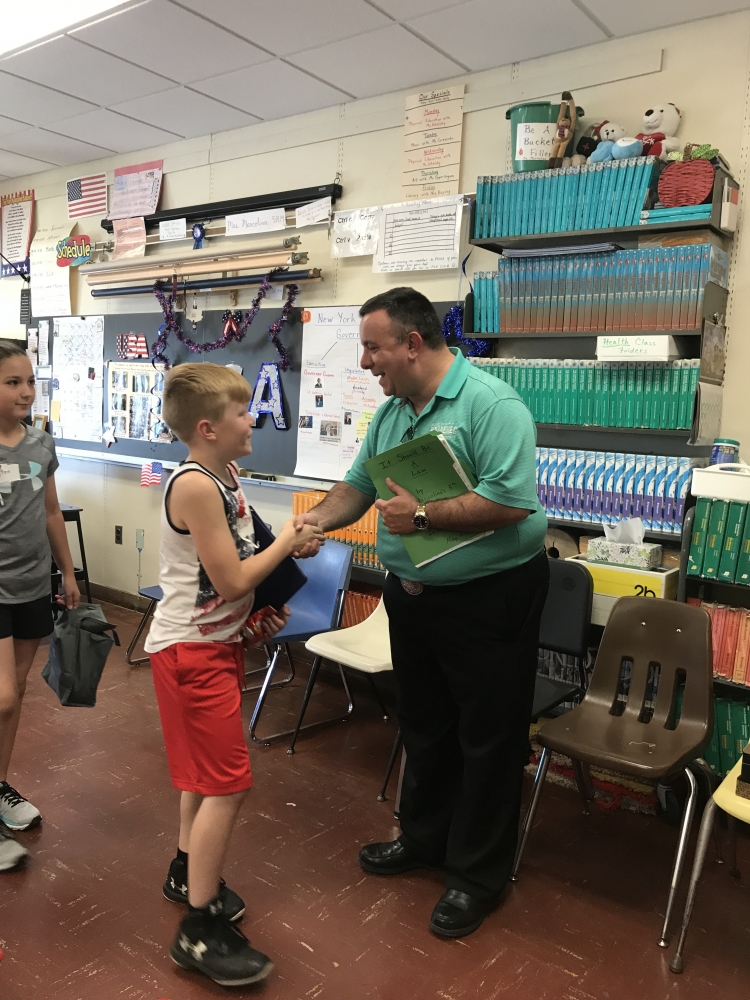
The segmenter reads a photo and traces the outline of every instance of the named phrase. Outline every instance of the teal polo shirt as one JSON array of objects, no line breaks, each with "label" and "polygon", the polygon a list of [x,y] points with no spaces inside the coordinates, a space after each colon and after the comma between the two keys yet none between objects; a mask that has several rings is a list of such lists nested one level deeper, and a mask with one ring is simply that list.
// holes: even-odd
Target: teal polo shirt
[{"label": "teal polo shirt", "polygon": [[470,364],[457,349],[451,348],[455,358],[432,399],[417,417],[410,401],[391,397],[379,407],[370,425],[358,456],[343,480],[364,494],[376,497],[377,492],[363,462],[414,437],[433,431],[444,434],[459,459],[463,460],[477,480],[476,493],[496,503],[531,511],[529,516],[417,569],[407,554],[400,536],[390,534],[379,516],[378,535],[378,554],[385,567],[400,577],[435,585],[456,584],[516,567],[530,560],[542,550],[548,522],[538,500],[536,485],[536,430],[531,414],[514,389],[501,380]]}]

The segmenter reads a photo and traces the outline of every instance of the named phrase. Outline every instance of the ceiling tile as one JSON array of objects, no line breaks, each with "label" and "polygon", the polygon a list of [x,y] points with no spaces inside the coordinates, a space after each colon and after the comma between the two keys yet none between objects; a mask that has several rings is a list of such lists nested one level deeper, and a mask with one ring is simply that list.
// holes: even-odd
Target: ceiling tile
[{"label": "ceiling tile", "polygon": [[411,18],[445,8],[458,6],[468,0],[374,0],[376,6],[398,21],[403,22]]},{"label": "ceiling tile", "polygon": [[134,98],[164,90],[173,85],[170,81],[125,62],[113,56],[86,45],[69,36],[59,36],[53,40],[0,61],[0,69],[26,79],[31,79],[60,91],[89,101],[97,105],[106,106],[120,100],[125,93]]},{"label": "ceiling tile", "polygon": [[284,55],[384,27],[392,22],[389,18],[362,0],[284,0],[282,16],[277,5],[263,0],[182,0],[184,5],[278,55]]},{"label": "ceiling tile", "polygon": [[80,141],[42,129],[28,129],[21,132],[9,135],[0,136],[0,148],[61,165],[83,162],[111,155],[112,150]]},{"label": "ceiling tile", "polygon": [[361,98],[421,85],[461,74],[463,69],[397,24],[351,40],[336,42],[290,56],[290,61],[356,97]]},{"label": "ceiling tile", "polygon": [[175,141],[182,137],[131,119],[106,109],[97,109],[89,113],[55,122],[55,132],[87,142],[101,145],[120,153],[133,151]]},{"label": "ceiling tile", "polygon": [[0,136],[7,134],[17,133],[21,130],[31,128],[31,126],[21,121],[5,117],[0,114]]},{"label": "ceiling tile", "polygon": [[95,105],[60,93],[29,80],[23,80],[0,71],[0,108],[6,116],[36,125],[44,125],[61,118],[84,113]]},{"label": "ceiling tile", "polygon": [[186,83],[269,59],[269,55],[242,39],[165,0],[151,0],[147,2],[71,32],[75,38],[181,83]]},{"label": "ceiling tile", "polygon": [[17,177],[46,170],[56,165],[50,163],[31,158],[0,149],[0,174],[10,177]]},{"label": "ceiling tile", "polygon": [[180,87],[163,92],[153,97],[144,97],[113,106],[113,110],[159,127],[164,127],[184,137],[195,137],[242,127],[257,122],[258,118],[209,98],[200,93]]},{"label": "ceiling tile", "polygon": [[700,18],[718,15],[750,7],[750,0],[659,0],[658,4],[650,0],[629,0],[628,4],[620,0],[585,0],[585,6],[616,35],[625,35],[639,33],[662,27],[686,22]]},{"label": "ceiling tile", "polygon": [[474,0],[461,6],[437,12],[409,21],[409,26],[421,36],[473,70],[487,69],[570,49],[606,39],[606,35],[569,0],[535,0],[533,5],[526,0],[504,0],[501,4],[494,0]]},{"label": "ceiling tile", "polygon": [[276,119],[328,107],[349,100],[348,95],[325,84],[298,69],[283,62],[277,60],[227,74],[194,84],[193,88],[240,107],[264,120]]}]

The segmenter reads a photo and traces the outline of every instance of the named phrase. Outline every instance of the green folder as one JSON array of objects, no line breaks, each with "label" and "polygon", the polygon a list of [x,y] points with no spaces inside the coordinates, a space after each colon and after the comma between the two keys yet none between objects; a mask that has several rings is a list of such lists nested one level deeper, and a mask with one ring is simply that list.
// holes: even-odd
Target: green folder
[{"label": "green folder", "polygon": [[731,502],[728,510],[726,527],[719,565],[718,578],[725,582],[734,582],[736,574],[738,560],[747,510],[747,504],[740,502]]},{"label": "green folder", "polygon": [[712,504],[709,520],[704,561],[701,575],[706,578],[717,579],[726,526],[729,507],[729,501],[715,499]]},{"label": "green folder", "polygon": [[750,586],[750,517],[746,519],[739,551],[737,568],[735,578],[735,582]]},{"label": "green folder", "polygon": [[689,553],[687,574],[693,576],[700,576],[702,572],[711,506],[711,500],[706,498],[698,498],[695,509],[694,522]]},{"label": "green folder", "polygon": [[[462,465],[442,434],[426,434],[375,456],[363,463],[381,499],[389,500],[395,495],[386,484],[386,478],[390,478],[411,493],[422,503],[454,498],[472,491],[477,482]],[[400,536],[409,556],[417,569],[446,554],[493,533],[491,532],[466,533],[437,529],[428,529]]]}]

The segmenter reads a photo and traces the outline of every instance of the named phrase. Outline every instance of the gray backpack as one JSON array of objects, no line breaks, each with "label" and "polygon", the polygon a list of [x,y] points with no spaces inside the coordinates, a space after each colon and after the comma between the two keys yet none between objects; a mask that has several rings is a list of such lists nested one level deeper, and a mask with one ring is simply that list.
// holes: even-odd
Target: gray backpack
[{"label": "gray backpack", "polygon": [[78,707],[91,707],[95,705],[97,689],[108,654],[113,644],[120,645],[116,627],[107,621],[99,605],[83,603],[75,610],[61,609],[50,640],[49,659],[42,672],[42,677],[55,692],[63,706]]}]

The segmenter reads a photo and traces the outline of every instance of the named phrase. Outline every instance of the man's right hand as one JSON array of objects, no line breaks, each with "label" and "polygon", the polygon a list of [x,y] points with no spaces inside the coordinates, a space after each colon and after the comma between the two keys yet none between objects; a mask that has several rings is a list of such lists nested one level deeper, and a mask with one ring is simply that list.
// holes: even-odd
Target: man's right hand
[{"label": "man's right hand", "polygon": [[[316,538],[307,541],[298,548],[293,551],[293,555],[297,558],[307,558],[317,555],[323,543]],[[305,525],[319,526],[319,517],[315,512],[311,511],[294,516],[295,527],[299,530],[303,529]]]}]

